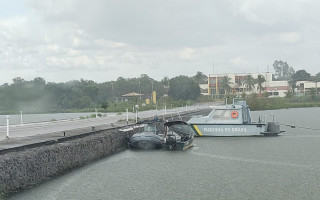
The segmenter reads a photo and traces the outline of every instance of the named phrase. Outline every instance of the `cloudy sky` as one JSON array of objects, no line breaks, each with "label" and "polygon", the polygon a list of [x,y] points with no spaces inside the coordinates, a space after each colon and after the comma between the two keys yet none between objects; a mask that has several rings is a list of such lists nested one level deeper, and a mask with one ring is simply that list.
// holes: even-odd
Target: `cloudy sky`
[{"label": "cloudy sky", "polygon": [[11,83],[13,77],[21,77],[28,81],[36,77],[43,77],[46,81],[55,82],[63,82],[82,78],[99,82],[115,80],[120,76],[126,78],[137,77],[144,73],[157,80],[161,80],[164,76],[173,77],[180,75],[194,76],[198,70],[204,73],[260,72],[273,71],[272,63],[276,60],[287,61],[295,70],[304,69],[313,75],[319,72],[320,44],[320,1],[315,0],[156,0],[34,0],[0,0],[0,84]]}]

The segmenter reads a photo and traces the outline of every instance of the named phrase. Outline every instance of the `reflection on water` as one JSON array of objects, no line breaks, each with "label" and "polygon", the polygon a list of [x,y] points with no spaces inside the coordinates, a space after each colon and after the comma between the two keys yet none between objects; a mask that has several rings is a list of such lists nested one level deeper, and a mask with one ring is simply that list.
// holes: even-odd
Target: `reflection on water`
[{"label": "reflection on water", "polygon": [[[59,199],[319,199],[320,193],[319,189],[320,183],[320,132],[303,129],[293,129],[281,126],[287,131],[278,137],[215,137],[195,138],[195,146],[186,152],[172,152],[159,150],[153,151],[127,151],[105,158],[64,175],[33,188],[12,196],[7,199],[50,199],[54,200]],[[319,120],[320,108],[304,108],[272,111],[252,112],[257,116],[261,114],[275,114],[277,119],[280,123],[320,128]]]}]

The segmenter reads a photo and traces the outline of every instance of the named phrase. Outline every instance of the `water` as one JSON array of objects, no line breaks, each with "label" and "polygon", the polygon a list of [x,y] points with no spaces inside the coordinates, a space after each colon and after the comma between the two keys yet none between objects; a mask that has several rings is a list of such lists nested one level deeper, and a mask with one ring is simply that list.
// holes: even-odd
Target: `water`
[{"label": "water", "polygon": [[[55,200],[59,199],[120,199],[223,199],[320,199],[320,131],[304,129],[294,129],[282,126],[287,132],[278,137],[217,137],[195,138],[195,146],[186,152],[152,151],[127,151],[105,158],[35,187],[9,197],[10,200],[22,199],[26,200],[41,199]],[[253,116],[260,114],[275,114],[277,120],[281,123],[320,129],[319,118],[320,108],[301,108],[284,110],[257,112],[253,112]]]}]

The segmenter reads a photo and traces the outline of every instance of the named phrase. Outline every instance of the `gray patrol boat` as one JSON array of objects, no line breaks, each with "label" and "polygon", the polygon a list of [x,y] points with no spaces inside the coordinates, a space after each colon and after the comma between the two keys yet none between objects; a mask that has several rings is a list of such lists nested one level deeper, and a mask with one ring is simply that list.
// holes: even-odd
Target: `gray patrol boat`
[{"label": "gray patrol boat", "polygon": [[235,102],[233,99],[233,104],[226,105],[222,106],[215,106],[211,112],[206,116],[193,116],[188,122],[188,123],[194,131],[196,136],[258,136],[262,135],[267,136],[276,136],[282,132],[278,123],[274,121],[274,116],[272,116],[270,121],[268,121],[267,116],[259,116],[258,122],[252,122],[250,111],[250,107],[246,103],[246,101],[239,101]]}]

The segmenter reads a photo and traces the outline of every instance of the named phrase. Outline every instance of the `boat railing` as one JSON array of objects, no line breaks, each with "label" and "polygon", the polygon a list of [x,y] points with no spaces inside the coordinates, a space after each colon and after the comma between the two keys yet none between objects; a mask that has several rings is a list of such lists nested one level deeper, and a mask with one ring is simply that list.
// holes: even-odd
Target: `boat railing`
[{"label": "boat railing", "polygon": [[271,121],[274,122],[275,120],[275,115],[271,114],[273,115],[259,115],[258,118],[258,123],[266,123]]}]

